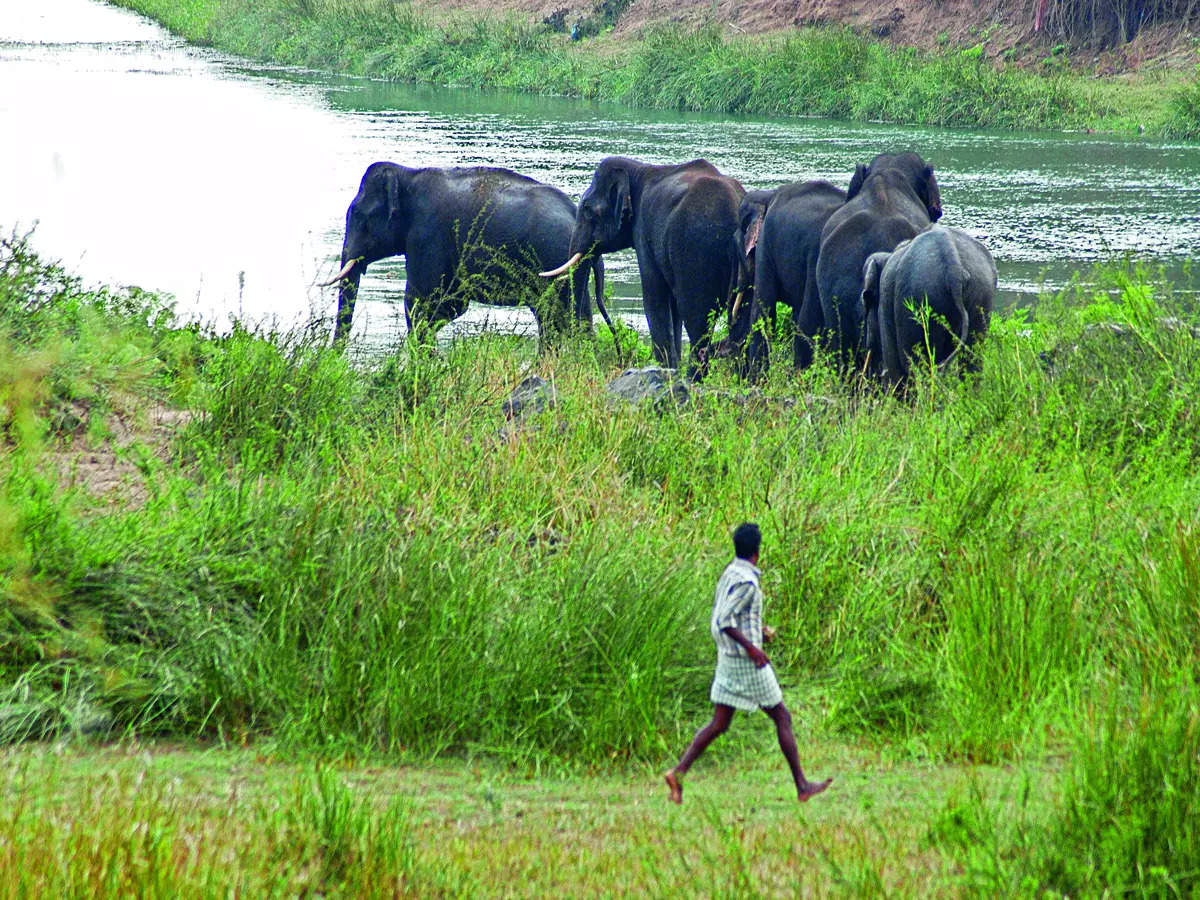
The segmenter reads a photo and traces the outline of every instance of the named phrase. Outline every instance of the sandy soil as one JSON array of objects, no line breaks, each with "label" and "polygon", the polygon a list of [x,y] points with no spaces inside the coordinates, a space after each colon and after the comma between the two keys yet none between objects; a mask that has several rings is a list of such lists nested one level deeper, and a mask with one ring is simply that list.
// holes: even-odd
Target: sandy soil
[{"label": "sandy soil", "polygon": [[[46,454],[47,461],[56,473],[63,488],[79,488],[102,511],[116,508],[133,509],[141,506],[149,497],[144,469],[149,459],[168,460],[173,436],[193,415],[188,411],[162,406],[152,408],[111,414],[104,421],[108,436],[100,440],[92,440],[82,427],[59,446]],[[89,410],[81,406],[67,411],[81,423],[88,422]]]}]

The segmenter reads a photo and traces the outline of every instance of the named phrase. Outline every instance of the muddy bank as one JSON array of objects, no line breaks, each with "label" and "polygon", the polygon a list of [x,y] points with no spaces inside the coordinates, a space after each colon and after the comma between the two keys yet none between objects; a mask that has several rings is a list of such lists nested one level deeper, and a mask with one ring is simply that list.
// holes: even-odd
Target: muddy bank
[{"label": "muddy bank", "polygon": [[980,46],[987,57],[1039,68],[1045,59],[1066,60],[1074,67],[1105,75],[1166,68],[1189,71],[1198,62],[1194,41],[1200,21],[1200,14],[1185,4],[1143,4],[1137,19],[1120,18],[1121,3],[1100,4],[1097,10],[1076,11],[1071,0],[945,0],[936,4],[914,0],[734,0],[600,0],[498,0],[421,0],[413,6],[432,16],[476,11],[491,15],[508,13],[563,24],[568,29],[576,22],[611,24],[614,39],[631,39],[649,26],[669,23],[692,27],[716,23],[731,34],[778,35],[802,26],[843,25],[862,35],[925,51]]}]

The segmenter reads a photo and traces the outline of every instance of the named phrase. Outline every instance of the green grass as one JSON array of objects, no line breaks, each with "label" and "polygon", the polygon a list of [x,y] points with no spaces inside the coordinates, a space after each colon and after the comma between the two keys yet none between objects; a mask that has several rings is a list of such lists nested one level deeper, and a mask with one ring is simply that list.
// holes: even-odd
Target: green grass
[{"label": "green grass", "polygon": [[118,4],[148,14],[187,39],[252,58],[396,80],[493,88],[606,100],[647,107],[774,115],[815,115],[846,119],[951,126],[1114,131],[1176,137],[1200,137],[1196,77],[1153,73],[1138,79],[1094,79],[1048,63],[1040,73],[986,60],[980,47],[925,52],[883,44],[836,27],[802,28],[781,37],[732,36],[715,27],[656,26],[635,37],[618,41],[607,35],[577,43],[530,20],[474,16],[435,21],[391,0],[117,0]]},{"label": "green grass", "polygon": [[[458,340],[437,350],[413,342],[370,362],[327,348],[322,336],[178,326],[159,297],[86,287],[13,235],[0,252],[0,740],[149,737],[255,744],[274,752],[365,761],[484,761],[498,771],[605,777],[661,769],[676,758],[706,714],[712,650],[706,626],[713,582],[729,554],[729,527],[749,517],[763,524],[768,618],[781,632],[771,652],[801,722],[811,770],[1017,763],[1036,780],[1050,773],[1049,794],[1030,812],[1018,785],[962,787],[954,800],[922,799],[925,851],[887,845],[888,825],[839,838],[887,850],[878,866],[833,855],[847,891],[911,884],[894,871],[906,853],[932,853],[934,877],[950,879],[943,856],[987,890],[1162,891],[1195,883],[1194,697],[1200,546],[1197,516],[1198,342],[1163,277],[1128,259],[1081,274],[1067,290],[994,320],[977,378],[917,375],[907,401],[844,384],[823,364],[798,377],[777,366],[756,392],[719,365],[698,395],[679,408],[613,406],[603,386],[620,369],[610,337],[570,337],[539,358],[531,341],[494,335]],[[92,805],[86,831],[53,837],[56,856],[92,853],[79,877],[116,894],[138,859],[173,861],[189,813],[115,785],[122,815],[159,822],[129,848]],[[296,838],[268,813],[246,813],[279,847],[319,840],[406,879],[405,809],[364,812],[330,783],[315,783],[320,802],[287,814],[327,823]],[[705,866],[784,851],[786,828],[743,829],[712,792],[710,856],[683,856]],[[127,499],[100,497],[61,467],[102,447],[131,462]],[[530,371],[554,380],[559,404],[516,429],[503,421],[500,404]],[[745,718],[715,759],[779,766],[768,732]],[[362,867],[285,871],[262,890],[296,891],[297,878],[321,878],[354,894]],[[167,445],[135,426],[165,404],[190,412]],[[567,864],[535,829],[522,860]],[[30,846],[43,844],[43,824],[20,818],[9,826]],[[600,872],[611,858],[600,851],[577,863]],[[469,847],[444,874],[472,872]],[[134,423],[134,440],[117,441],[115,419]],[[601,847],[619,828],[589,825]],[[202,859],[186,878],[210,885]],[[628,850],[654,860],[652,838]],[[744,894],[762,872],[748,861]],[[1054,759],[1071,756],[1061,781]]]},{"label": "green grass", "polygon": [[737,719],[729,737],[759,733],[751,754],[774,756],[734,762],[720,744],[692,771],[683,808],[669,804],[659,771],[640,767],[616,774],[522,774],[492,763],[387,767],[344,760],[317,762],[242,750],[138,744],[108,749],[20,748],[0,757],[0,897],[38,894],[106,896],[189,897],[237,892],[249,896],[477,896],[481,895],[603,897],[629,894],[688,897],[887,893],[912,897],[943,894],[956,886],[955,860],[929,841],[930,821],[940,821],[943,797],[967,792],[972,784],[998,794],[1029,778],[1000,769],[903,763],[880,766],[880,760],[846,745],[806,744],[806,757],[838,777],[821,802],[798,807],[765,717]]}]

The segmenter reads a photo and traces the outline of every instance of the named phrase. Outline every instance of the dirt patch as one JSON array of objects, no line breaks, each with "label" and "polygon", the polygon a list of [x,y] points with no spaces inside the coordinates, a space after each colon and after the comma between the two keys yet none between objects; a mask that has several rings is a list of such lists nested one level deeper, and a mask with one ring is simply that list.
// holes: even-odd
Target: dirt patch
[{"label": "dirt patch", "polygon": [[146,482],[147,471],[152,460],[169,461],[174,435],[193,418],[190,411],[163,406],[110,413],[105,418],[106,437],[98,440],[91,438],[84,423],[90,422],[91,410],[84,404],[73,404],[66,412],[81,424],[62,446],[47,453],[46,459],[65,490],[77,489],[94,502],[97,513],[142,507],[150,495]]}]

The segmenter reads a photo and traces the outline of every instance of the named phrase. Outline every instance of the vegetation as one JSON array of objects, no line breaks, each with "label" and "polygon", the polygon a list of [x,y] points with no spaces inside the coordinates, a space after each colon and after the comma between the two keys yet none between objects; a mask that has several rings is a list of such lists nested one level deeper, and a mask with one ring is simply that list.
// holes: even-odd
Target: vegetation
[{"label": "vegetation", "polygon": [[650,107],[782,115],[816,115],[850,119],[955,126],[1107,130],[1187,137],[1200,136],[1195,77],[1161,76],[1142,88],[1071,74],[1061,57],[1050,55],[1039,74],[989,61],[979,47],[928,53],[885,45],[840,28],[804,28],[778,40],[726,35],[718,28],[657,27],[630,41],[617,43],[605,36],[576,43],[550,25],[507,19],[456,19],[437,23],[392,0],[116,0],[118,4],[146,13],[189,40],[254,58],[397,80],[498,88],[614,101]]},{"label": "vegetation", "polygon": [[1115,43],[1126,43],[1132,40],[1142,28],[1159,23],[1173,23],[1182,29],[1194,24],[1195,3],[1190,0],[1083,0],[1042,0],[1035,15],[1035,23],[1051,34],[1070,40]]},{"label": "vegetation", "polygon": [[[968,791],[972,782],[1004,789],[1014,778],[1003,770],[898,763],[883,770],[865,754],[839,754],[839,787],[798,810],[783,767],[720,764],[695,778],[683,809],[665,801],[658,771],[567,777],[548,771],[533,779],[486,763],[381,768],[346,760],[316,762],[236,749],[175,748],[134,744],[107,749],[23,748],[0,757],[0,896],[131,896],[158,898],[225,896],[286,897],[319,895],[348,897],[509,896],[609,897],[619,895],[711,897],[717,884],[723,896],[791,896],[806,889],[814,893],[941,895],[952,885],[954,860],[930,844],[927,823],[947,795]],[[743,727],[734,733],[773,739],[773,730]],[[779,756],[763,741],[763,758]]]},{"label": "vegetation", "polygon": [[[995,318],[979,378],[920,377],[906,402],[843,384],[823,365],[798,378],[777,365],[760,391],[720,369],[682,406],[614,407],[602,386],[618,365],[604,330],[537,358],[529,340],[497,336],[401,347],[385,359],[357,363],[316,336],[178,326],[160,297],[86,287],[13,236],[0,245],[0,740],[163,735],[345,759],[480,760],[498,777],[570,772],[603,787],[605,774],[665,768],[705,714],[712,653],[706,625],[712,579],[728,554],[728,527],[746,517],[763,523],[768,614],[782,635],[772,655],[807,733],[805,763],[817,774],[912,766],[1019,763],[1019,779],[957,777],[949,800],[927,789],[854,838],[879,851],[869,864],[845,847],[823,859],[836,884],[874,885],[911,853],[934,854],[921,877],[958,879],[990,893],[1192,892],[1200,872],[1195,661],[1200,650],[1200,524],[1196,516],[1198,337],[1161,277],[1128,260],[1089,273],[1064,292]],[[206,800],[185,801],[160,779],[144,794],[125,775],[87,784],[82,816],[61,811],[68,783],[50,771],[40,804],[6,804],[0,834],[6,872],[25,872],[40,852],[65,861],[58,885],[90,885],[99,893],[205,891],[230,856],[183,853],[189,827],[214,828]],[[237,833],[255,848],[229,851],[259,874],[288,858],[277,882],[247,881],[247,890],[294,892],[307,877],[350,895],[380,870],[430,889],[420,861],[442,832],[408,829],[408,806],[368,803],[336,776],[318,771],[260,808],[247,797]],[[722,848],[703,872],[788,844],[792,812],[749,832],[726,817],[717,784],[704,832]],[[522,423],[505,423],[500,403],[531,370],[554,380],[558,404]],[[126,462],[125,484],[99,494],[81,471],[81,448]],[[776,757],[762,732],[715,750],[704,766]],[[169,445],[153,442],[145,423],[164,406],[190,411]],[[530,865],[552,861],[555,827],[550,816],[528,833]],[[666,826],[641,824],[628,839],[649,866]],[[17,754],[7,790],[23,798],[29,760]],[[815,833],[849,840],[836,815]]]}]

